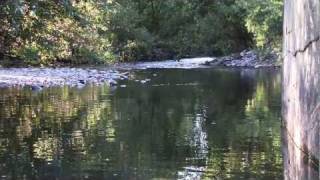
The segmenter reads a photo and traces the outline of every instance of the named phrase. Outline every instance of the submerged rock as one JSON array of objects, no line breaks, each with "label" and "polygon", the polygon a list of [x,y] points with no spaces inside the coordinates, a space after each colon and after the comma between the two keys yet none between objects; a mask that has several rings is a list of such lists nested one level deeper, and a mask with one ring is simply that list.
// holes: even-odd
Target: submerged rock
[{"label": "submerged rock", "polygon": [[148,81],[144,80],[139,81],[143,84],[144,84]]},{"label": "submerged rock", "polygon": [[33,85],[35,86],[31,86],[31,90],[34,91],[38,91],[42,90],[43,86],[39,86]]},{"label": "submerged rock", "polygon": [[118,84],[115,80],[111,79],[109,79],[108,82],[110,86],[116,86]]},{"label": "submerged rock", "polygon": [[[79,83],[84,84],[85,84],[85,81],[83,80],[79,80]],[[92,76],[88,77],[91,78],[92,78]]]}]

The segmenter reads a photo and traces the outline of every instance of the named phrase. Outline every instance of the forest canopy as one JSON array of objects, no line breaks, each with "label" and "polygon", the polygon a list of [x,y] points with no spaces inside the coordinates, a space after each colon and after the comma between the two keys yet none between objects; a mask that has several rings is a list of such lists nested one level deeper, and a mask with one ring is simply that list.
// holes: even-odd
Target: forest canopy
[{"label": "forest canopy", "polygon": [[247,48],[255,48],[261,51],[273,51],[280,52],[280,48],[282,29],[282,0],[160,0],[39,0],[1,0],[0,5],[0,54],[2,58],[9,57],[20,60],[33,65],[46,65],[58,62],[66,62],[75,64],[92,63],[106,63],[118,61],[153,60],[199,56],[218,56],[240,51]]}]

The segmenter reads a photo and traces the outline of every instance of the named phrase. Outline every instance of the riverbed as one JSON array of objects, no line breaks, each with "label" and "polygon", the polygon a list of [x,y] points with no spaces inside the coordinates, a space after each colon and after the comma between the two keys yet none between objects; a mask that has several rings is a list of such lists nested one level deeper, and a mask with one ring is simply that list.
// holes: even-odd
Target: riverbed
[{"label": "riverbed", "polygon": [[282,179],[283,171],[281,148],[280,93],[281,77],[278,70],[270,69],[241,69],[196,67],[192,68],[159,68],[118,69],[116,73],[125,76],[118,79],[116,85],[111,87],[109,83],[86,83],[81,87],[65,84],[61,86],[49,86],[36,91],[34,89],[18,86],[6,86],[0,88],[0,175],[2,179],[189,179],[219,178],[224,179]]}]

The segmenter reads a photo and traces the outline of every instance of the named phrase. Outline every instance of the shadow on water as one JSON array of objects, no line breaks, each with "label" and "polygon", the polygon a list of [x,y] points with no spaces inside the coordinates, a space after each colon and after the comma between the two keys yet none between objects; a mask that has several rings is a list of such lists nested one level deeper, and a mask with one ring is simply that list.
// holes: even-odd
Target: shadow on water
[{"label": "shadow on water", "polygon": [[99,86],[89,85],[81,89],[67,87],[59,88],[49,88],[39,92],[33,92],[27,89],[17,88],[0,89],[0,174],[3,179],[30,179],[34,178],[49,179],[149,179],[153,178],[198,179],[202,178],[243,179],[282,179],[284,170],[281,146],[281,130],[280,73],[272,70],[229,70],[223,69],[157,70],[134,71],[134,79],[141,80],[152,79],[144,84],[135,80],[121,82],[122,86],[112,90],[107,86]]}]

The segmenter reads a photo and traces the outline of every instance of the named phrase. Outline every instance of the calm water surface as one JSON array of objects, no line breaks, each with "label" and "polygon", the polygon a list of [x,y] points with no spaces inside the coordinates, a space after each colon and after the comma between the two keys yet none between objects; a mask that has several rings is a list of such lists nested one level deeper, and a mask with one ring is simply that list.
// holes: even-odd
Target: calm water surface
[{"label": "calm water surface", "polygon": [[67,87],[46,89],[36,92],[24,88],[1,88],[0,93],[0,175],[2,179],[189,179],[283,179],[283,170],[281,148],[281,117],[280,87],[281,77],[279,72],[268,70],[230,70],[225,69],[159,70],[154,69],[133,72],[133,78],[139,80],[152,79],[144,84],[133,80],[120,82],[122,87],[113,88],[89,85],[81,89]]}]

